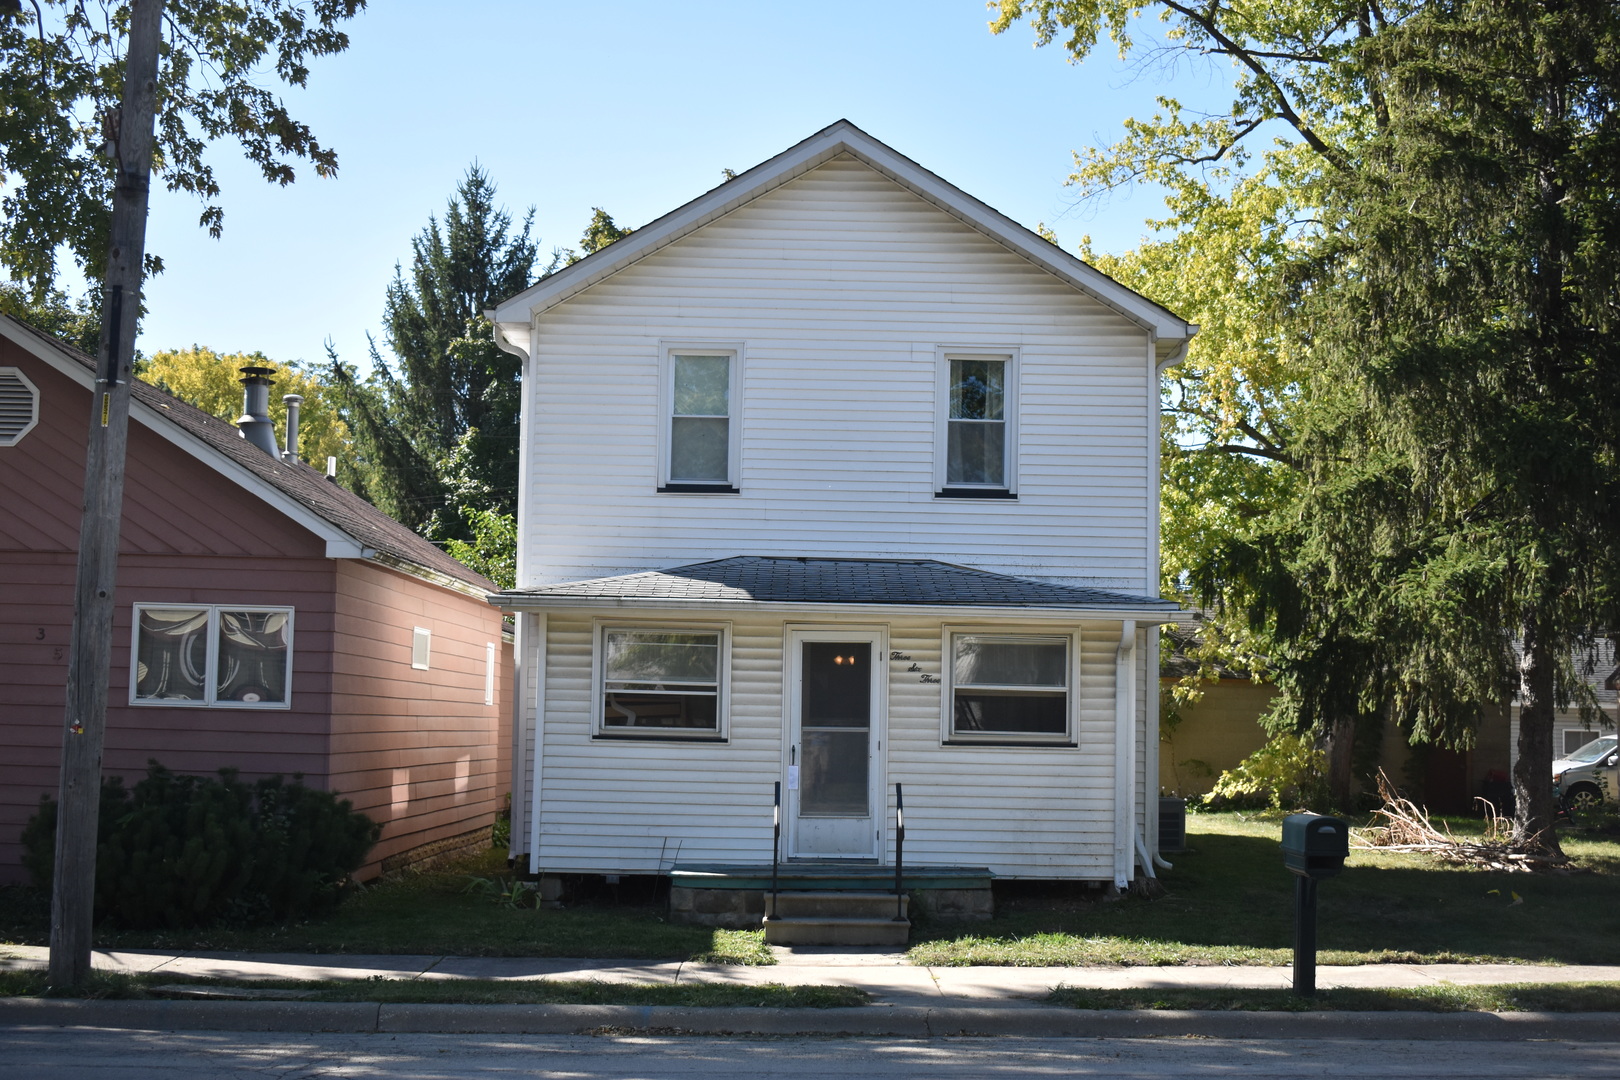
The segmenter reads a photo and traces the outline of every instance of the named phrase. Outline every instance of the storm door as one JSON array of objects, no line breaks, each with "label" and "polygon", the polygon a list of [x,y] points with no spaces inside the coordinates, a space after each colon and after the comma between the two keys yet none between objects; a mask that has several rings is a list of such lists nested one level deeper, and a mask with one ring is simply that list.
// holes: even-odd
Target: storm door
[{"label": "storm door", "polygon": [[789,746],[788,805],[791,817],[789,855],[799,858],[874,858],[883,817],[878,748],[881,735],[881,638],[876,634],[801,631],[792,635],[791,725]]}]

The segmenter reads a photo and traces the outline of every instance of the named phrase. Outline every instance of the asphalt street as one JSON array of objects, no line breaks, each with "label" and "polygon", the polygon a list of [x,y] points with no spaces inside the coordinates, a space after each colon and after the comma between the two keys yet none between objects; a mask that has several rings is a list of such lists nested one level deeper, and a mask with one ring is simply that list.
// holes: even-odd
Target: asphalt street
[{"label": "asphalt street", "polygon": [[772,1080],[849,1080],[853,1078],[1084,1077],[1153,1078],[1173,1077],[1318,1078],[1395,1080],[1399,1078],[1620,1077],[1620,1043],[1423,1040],[1023,1039],[733,1038],[666,1036],[495,1036],[388,1034],[168,1033],[94,1028],[0,1028],[0,1060],[7,1080],[58,1080],[65,1076],[134,1080],[138,1078],[389,1078],[393,1080],[465,1080],[482,1077],[653,1080],[668,1078],[768,1078]]}]

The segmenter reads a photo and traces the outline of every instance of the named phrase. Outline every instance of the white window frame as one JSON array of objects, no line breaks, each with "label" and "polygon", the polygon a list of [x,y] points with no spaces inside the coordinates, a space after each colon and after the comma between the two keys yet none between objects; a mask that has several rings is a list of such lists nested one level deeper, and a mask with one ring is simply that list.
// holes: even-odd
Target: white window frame
[{"label": "white window frame", "polygon": [[[591,692],[592,696],[592,736],[594,740],[724,743],[729,740],[730,676],[732,631],[730,622],[709,622],[701,623],[648,620],[622,621],[599,619],[593,623]],[[716,725],[714,729],[644,728],[609,726],[605,724],[605,672],[606,634],[612,632],[682,633],[710,633],[718,635],[718,649],[716,683]]]},{"label": "white window frame", "polygon": [[[413,627],[411,646],[411,668],[425,671],[431,669],[431,645],[432,633],[429,628]],[[418,660],[418,648],[422,659]]]},{"label": "white window frame", "polygon": [[[941,633],[941,741],[943,745],[1033,747],[1053,749],[1072,749],[1078,746],[1080,694],[1080,629],[1031,626],[989,626],[965,624],[943,626]],[[963,635],[989,639],[1058,642],[1066,643],[1065,730],[1061,733],[959,732],[955,731],[955,639]]]},{"label": "white window frame", "polygon": [[9,436],[0,436],[0,448],[15,446],[38,425],[40,412],[40,395],[37,387],[19,367],[0,367],[0,376],[13,377],[19,381],[30,397],[30,416],[28,422],[14,434]]},{"label": "white window frame", "polygon": [[[1016,348],[959,348],[941,347],[936,349],[934,490],[936,498],[1007,498],[1017,498],[1018,480],[1020,350]],[[1001,485],[948,483],[950,405],[950,366],[952,360],[994,360],[1004,363],[1004,481]]]},{"label": "white window frame", "polygon": [[[657,491],[664,494],[740,494],[743,367],[745,362],[743,344],[736,342],[715,342],[668,341],[660,343],[660,380]],[[729,356],[728,376],[727,476],[725,480],[712,482],[672,481],[671,476],[675,357],[681,355],[712,356]]]},{"label": "white window frame", "polygon": [[[246,603],[209,605],[189,603],[138,602],[132,605],[132,618],[129,669],[129,704],[133,706],[262,710],[289,710],[292,706],[292,689],[295,657],[294,650],[295,615],[292,607]],[[286,637],[286,678],[281,702],[249,702],[217,698],[219,617],[221,612],[282,613],[287,616]],[[141,612],[146,609],[208,613],[206,670],[204,677],[205,698],[199,699],[142,698],[137,696],[140,647]]]},{"label": "white window frame", "polygon": [[486,642],[484,705],[489,706],[495,704],[495,696],[497,661],[497,648],[494,642]]}]

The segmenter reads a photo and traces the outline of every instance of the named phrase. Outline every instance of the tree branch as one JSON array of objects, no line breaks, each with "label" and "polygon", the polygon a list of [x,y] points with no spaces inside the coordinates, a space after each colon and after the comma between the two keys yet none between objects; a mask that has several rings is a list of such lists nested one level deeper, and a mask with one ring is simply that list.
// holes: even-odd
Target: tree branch
[{"label": "tree branch", "polygon": [[1280,85],[1255,55],[1220,30],[1215,19],[1216,4],[1212,2],[1207,12],[1201,12],[1175,0],[1162,0],[1166,7],[1193,22],[1253,73],[1270,92],[1279,114],[1305,139],[1308,144],[1333,166],[1343,172],[1353,171],[1350,164],[1340,152],[1325,141],[1297,114]]}]

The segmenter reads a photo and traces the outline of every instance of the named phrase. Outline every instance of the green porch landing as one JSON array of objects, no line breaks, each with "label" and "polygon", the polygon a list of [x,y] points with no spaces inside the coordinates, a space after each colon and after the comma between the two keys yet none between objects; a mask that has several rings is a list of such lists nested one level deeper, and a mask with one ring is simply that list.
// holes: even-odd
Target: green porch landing
[{"label": "green porch landing", "polygon": [[[671,868],[670,912],[672,921],[738,929],[759,927],[763,922],[772,885],[770,863],[726,864],[684,863]],[[832,905],[880,910],[884,920],[892,919],[895,867],[868,863],[792,861],[779,864],[776,883],[784,906],[773,926],[794,907],[825,915]],[[901,887],[917,910],[938,921],[978,921],[993,915],[992,871],[982,867],[906,866]],[[827,897],[824,903],[813,899],[816,895]]]},{"label": "green porch landing", "polygon": [[[808,862],[795,860],[778,863],[778,887],[783,891],[894,891],[895,867],[868,863],[832,862]],[[727,864],[709,863],[676,864],[670,871],[672,887],[723,889],[770,890],[773,869],[770,863]],[[907,866],[903,870],[902,888],[907,891],[951,889],[989,889],[995,875],[986,867]]]}]

